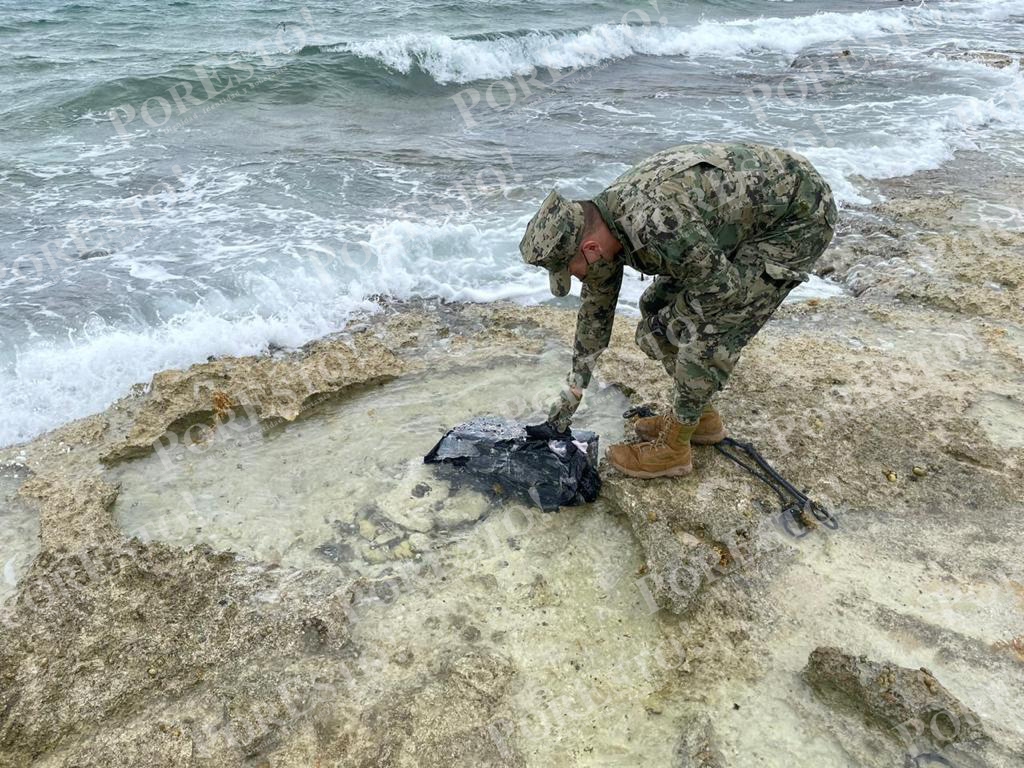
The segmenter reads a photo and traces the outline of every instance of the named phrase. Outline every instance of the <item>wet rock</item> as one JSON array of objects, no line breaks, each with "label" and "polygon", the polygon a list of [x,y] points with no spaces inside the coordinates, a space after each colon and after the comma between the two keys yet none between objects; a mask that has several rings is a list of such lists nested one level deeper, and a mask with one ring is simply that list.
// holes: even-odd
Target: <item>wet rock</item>
[{"label": "wet rock", "polygon": [[539,607],[558,607],[561,603],[561,599],[542,574],[538,573],[528,585],[524,585],[526,598],[533,604]]},{"label": "wet rock", "polygon": [[391,655],[390,660],[402,667],[409,667],[415,659],[415,655],[413,651],[407,647],[403,647]]},{"label": "wet rock", "polygon": [[[1024,243],[1024,233],[997,231],[987,238],[971,238],[957,231],[921,235],[920,242],[932,252],[945,251],[940,268],[913,275],[894,275],[886,285],[898,298],[965,315],[977,315],[1017,322],[1024,306],[1024,261],[1018,258],[1006,258],[1006,254],[1019,253]],[[1002,286],[999,291],[992,290],[992,283]]]},{"label": "wet rock", "polygon": [[[346,614],[330,599],[334,586],[309,575],[300,575],[282,592],[272,569],[238,561],[231,555],[122,540],[75,551],[44,550],[23,580],[13,614],[0,623],[0,766],[26,766],[42,755],[60,754],[54,764],[118,767],[187,765],[198,754],[208,766],[238,765],[273,751],[292,738],[291,726],[303,720],[327,688],[336,696],[347,685],[340,671],[350,648]],[[100,739],[93,724],[105,724]]]},{"label": "wet rock", "polygon": [[112,464],[180,444],[200,444],[213,438],[208,425],[219,425],[236,436],[244,435],[259,438],[261,430],[251,427],[293,421],[302,413],[349,388],[387,380],[401,373],[406,366],[386,347],[367,333],[352,336],[348,344],[335,340],[318,340],[294,354],[256,357],[225,357],[180,370],[163,371],[154,376],[146,394],[139,399],[123,401],[122,406],[130,411],[131,425],[127,435],[108,449],[101,457],[105,463]]},{"label": "wet rock", "polygon": [[111,511],[117,496],[117,488],[99,479],[89,478],[68,482],[46,475],[37,475],[28,479],[20,489],[22,496],[39,500],[40,510],[41,544],[43,548],[59,552],[86,549],[115,543],[121,536],[114,522]]},{"label": "wet rock", "polygon": [[686,725],[673,753],[672,768],[725,768],[726,764],[715,743],[713,731],[710,719],[704,717]]},{"label": "wet rock", "polygon": [[654,608],[662,608],[678,614],[686,613],[702,591],[723,578],[742,569],[750,577],[756,574],[759,561],[777,546],[777,540],[762,535],[769,521],[757,513],[750,500],[764,493],[725,464],[724,460],[714,470],[719,476],[705,479],[699,484],[668,481],[638,481],[611,473],[606,474],[603,496],[614,509],[626,515],[643,550],[645,562],[636,584],[642,596]]},{"label": "wet rock", "polygon": [[382,515],[394,525],[404,530],[425,533],[430,531],[434,526],[438,516],[430,509],[429,499],[422,501],[411,501],[409,489],[399,486],[391,492],[384,494],[380,500]]},{"label": "wet rock", "polygon": [[431,541],[430,537],[423,533],[414,533],[409,536],[408,541],[409,544],[415,552],[424,552],[430,549],[431,545]]},{"label": "wet rock", "polygon": [[[443,533],[449,533],[474,524],[485,517],[493,506],[493,501],[487,496],[471,491],[467,491],[449,499],[445,502],[438,502],[430,508],[429,513],[435,526]],[[408,517],[403,513],[402,518]]]},{"label": "wet rock", "polygon": [[113,251],[103,248],[95,248],[79,252],[78,258],[82,260],[104,257],[111,255]]},{"label": "wet rock", "polygon": [[954,60],[975,62],[999,69],[1015,66],[1024,63],[1024,58],[1021,54],[978,50],[948,50],[939,52],[945,57]]},{"label": "wet rock", "polygon": [[356,768],[373,768],[386,765],[407,768],[492,768],[521,766],[525,764],[516,744],[516,735],[511,723],[503,717],[509,685],[516,670],[508,660],[495,655],[472,652],[444,659],[433,674],[426,674],[386,692],[379,700],[361,713],[357,727],[337,741],[351,746],[339,755],[344,765]]},{"label": "wet rock", "polygon": [[355,552],[352,546],[344,542],[329,542],[316,547],[314,551],[320,557],[328,562],[335,563],[347,563],[352,562],[355,558]]},{"label": "wet rock", "polygon": [[972,742],[986,737],[977,714],[958,700],[925,668],[914,670],[886,662],[871,661],[864,656],[854,656],[834,647],[818,647],[811,653],[803,673],[804,678],[816,693],[828,703],[858,713],[867,720],[909,740],[923,740],[937,747],[952,743]]}]

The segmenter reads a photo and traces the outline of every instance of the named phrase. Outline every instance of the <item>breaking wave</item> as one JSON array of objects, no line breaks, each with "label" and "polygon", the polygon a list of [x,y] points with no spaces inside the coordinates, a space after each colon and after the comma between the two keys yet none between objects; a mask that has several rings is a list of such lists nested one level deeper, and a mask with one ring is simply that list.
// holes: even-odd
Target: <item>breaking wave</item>
[{"label": "breaking wave", "polygon": [[1024,0],[994,3],[963,3],[943,6],[942,10],[925,7],[896,8],[848,13],[822,12],[809,16],[727,21],[705,20],[686,28],[650,23],[601,24],[589,27],[553,31],[523,30],[456,37],[440,34],[406,34],[366,40],[313,45],[275,54],[269,62],[247,54],[207,55],[205,64],[179,67],[150,75],[130,76],[96,84],[87,92],[60,105],[65,114],[105,113],[121,104],[140,105],[153,96],[167,97],[176,87],[180,94],[187,80],[193,97],[205,102],[213,93],[258,81],[261,87],[250,97],[246,88],[236,87],[231,97],[282,99],[295,104],[324,98],[328,103],[340,88],[418,92],[431,88],[526,75],[538,69],[570,70],[583,69],[640,55],[732,58],[765,53],[794,57],[811,47],[832,43],[837,47],[883,36],[908,34],[926,27],[969,18],[976,20],[1006,19],[1024,11]]},{"label": "breaking wave", "polygon": [[728,21],[701,21],[688,29],[658,24],[602,24],[584,29],[557,32],[525,31],[482,37],[454,37],[438,34],[411,34],[319,47],[322,52],[352,53],[406,75],[420,69],[440,84],[459,84],[526,74],[537,68],[576,69],[591,67],[637,55],[735,57],[758,52],[794,55],[809,47],[828,43],[845,44],[889,34],[906,34],[928,25],[937,25],[966,16],[985,19],[1006,18],[1024,9],[1024,3],[1004,3],[992,6],[958,5],[942,10],[921,7],[865,11],[849,14],[824,12],[802,17]]}]

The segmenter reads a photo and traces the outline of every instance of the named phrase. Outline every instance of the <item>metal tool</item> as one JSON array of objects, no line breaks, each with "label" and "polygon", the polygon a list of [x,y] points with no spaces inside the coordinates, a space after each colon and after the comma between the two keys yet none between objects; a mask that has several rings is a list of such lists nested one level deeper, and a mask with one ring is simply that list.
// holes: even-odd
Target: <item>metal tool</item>
[{"label": "metal tool", "polygon": [[[838,522],[830,512],[787,481],[751,444],[727,437],[714,446],[721,454],[767,485],[779,496],[782,507],[780,521],[785,531],[796,539],[804,537],[819,524],[833,530],[840,528]],[[628,420],[656,415],[656,411],[649,405],[641,405],[629,409],[622,416]]]},{"label": "metal tool", "polygon": [[726,437],[714,446],[721,454],[767,485],[779,496],[782,506],[780,521],[787,533],[795,538],[801,538],[806,535],[819,524],[836,531],[839,527],[838,522],[830,512],[794,486],[779,473],[757,450],[752,444]]}]

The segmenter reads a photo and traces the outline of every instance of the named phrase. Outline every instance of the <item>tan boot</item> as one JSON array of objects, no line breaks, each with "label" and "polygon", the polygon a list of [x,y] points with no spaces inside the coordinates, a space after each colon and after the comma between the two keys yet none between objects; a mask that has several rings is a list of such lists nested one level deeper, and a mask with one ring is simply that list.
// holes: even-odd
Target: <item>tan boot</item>
[{"label": "tan boot", "polygon": [[632,444],[617,444],[610,447],[606,454],[608,460],[615,469],[629,476],[644,479],[663,477],[675,477],[689,474],[693,471],[690,444],[690,440],[699,423],[684,424],[671,417],[667,417],[662,431],[654,441]]},{"label": "tan boot", "polygon": [[[710,404],[704,407],[696,429],[690,440],[691,444],[704,445],[718,443],[726,437],[726,431],[720,416],[714,407]],[[633,425],[636,433],[642,440],[654,440],[660,432],[667,416],[662,415],[637,419]]]}]

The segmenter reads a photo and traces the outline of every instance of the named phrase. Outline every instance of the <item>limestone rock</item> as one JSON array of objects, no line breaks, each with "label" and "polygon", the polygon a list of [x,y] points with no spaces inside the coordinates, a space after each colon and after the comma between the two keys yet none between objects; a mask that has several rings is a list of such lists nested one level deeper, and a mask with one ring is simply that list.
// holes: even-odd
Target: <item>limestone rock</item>
[{"label": "limestone rock", "polygon": [[940,747],[946,744],[976,741],[986,737],[978,716],[943,687],[927,669],[910,669],[886,662],[871,661],[864,656],[857,657],[833,647],[817,647],[810,655],[802,675],[817,694],[830,703],[859,713],[866,719],[911,739],[922,738]]},{"label": "limestone rock", "polygon": [[712,727],[710,719],[703,717],[686,726],[674,750],[672,768],[723,768],[726,764],[722,755],[716,746]]},{"label": "limestone rock", "polygon": [[942,55],[950,59],[960,61],[970,61],[975,62],[999,69],[1003,69],[1024,63],[1024,56],[1014,53],[978,50],[959,50],[943,51]]},{"label": "limestone rock", "polygon": [[[234,555],[199,549],[185,551],[158,544],[118,540],[69,552],[45,548],[21,582],[13,612],[0,623],[0,767],[26,766],[43,753],[60,758],[51,764],[120,766],[235,765],[273,750],[315,711],[326,689],[341,689],[345,682],[335,676],[350,645],[344,606],[330,598],[334,585],[300,573],[283,590],[273,569],[235,560]],[[102,739],[95,736],[100,723],[104,729]]]},{"label": "limestone rock", "polygon": [[219,358],[182,370],[170,370],[156,374],[141,401],[127,406],[134,410],[131,427],[126,437],[113,445],[101,458],[107,465],[153,452],[158,440],[177,441],[177,435],[197,426],[238,421],[269,423],[294,420],[303,412],[348,388],[387,380],[403,372],[404,364],[382,342],[367,334],[356,334],[348,344],[329,339],[312,343],[293,355]]},{"label": "limestone rock", "polygon": [[716,479],[707,478],[701,483],[633,480],[611,472],[605,474],[604,497],[616,509],[626,514],[645,555],[645,569],[639,586],[645,598],[659,607],[678,614],[687,612],[700,592],[718,580],[743,570],[752,575],[758,561],[770,550],[775,539],[764,532],[770,521],[757,513],[750,500],[763,492],[742,475],[731,470],[723,460]]},{"label": "limestone rock", "polygon": [[72,551],[111,543],[120,537],[114,523],[111,511],[117,495],[117,487],[96,478],[88,478],[69,482],[43,475],[35,475],[25,481],[20,490],[23,496],[39,501],[42,549]]},{"label": "limestone rock", "polygon": [[384,765],[396,768],[501,768],[525,765],[515,745],[515,735],[511,725],[501,714],[507,690],[516,670],[508,660],[496,655],[472,652],[441,661],[437,671],[389,691],[362,713],[355,731],[339,741],[353,745],[344,756],[343,764],[355,768],[373,768]]}]

